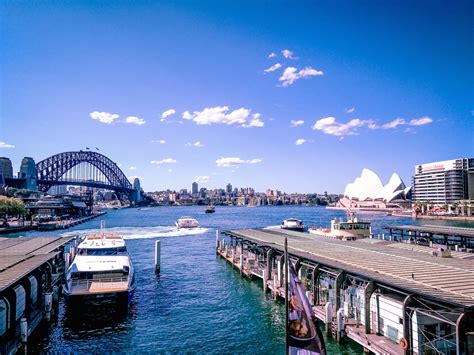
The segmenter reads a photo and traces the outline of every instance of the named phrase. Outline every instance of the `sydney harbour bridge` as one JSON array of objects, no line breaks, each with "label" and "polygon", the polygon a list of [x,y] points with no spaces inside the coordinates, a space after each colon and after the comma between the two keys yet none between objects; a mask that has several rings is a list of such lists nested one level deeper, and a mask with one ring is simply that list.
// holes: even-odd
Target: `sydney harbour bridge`
[{"label": "sydney harbour bridge", "polygon": [[10,159],[5,158],[1,158],[0,165],[0,184],[3,177],[3,183],[9,186],[19,187],[46,192],[53,186],[62,185],[83,186],[95,188],[111,190],[116,192],[120,196],[126,195],[132,201],[137,202],[140,198],[140,181],[135,179],[133,186],[126,176],[116,163],[104,155],[93,151],[81,151],[83,150],[59,153],[49,157],[35,164],[32,158],[24,158],[21,165],[18,177],[13,177]]}]

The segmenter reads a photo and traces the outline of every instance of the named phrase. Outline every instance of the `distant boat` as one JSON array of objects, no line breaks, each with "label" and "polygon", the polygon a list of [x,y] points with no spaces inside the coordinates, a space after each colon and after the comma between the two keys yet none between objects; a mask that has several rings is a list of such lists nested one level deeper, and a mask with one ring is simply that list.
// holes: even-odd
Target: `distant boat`
[{"label": "distant boat", "polygon": [[351,213],[348,213],[348,217],[349,217],[347,221],[342,221],[342,218],[338,221],[334,218],[331,222],[331,228],[325,228],[321,227],[317,228],[309,228],[309,233],[317,235],[322,236],[330,237],[342,240],[355,240],[370,237],[371,233],[371,226],[370,222],[361,221]]},{"label": "distant boat", "polygon": [[285,219],[282,223],[280,227],[283,229],[297,231],[303,232],[305,228],[305,227],[302,221],[298,219],[294,218],[288,218],[290,219]]},{"label": "distant boat", "polygon": [[198,228],[199,226],[199,222],[195,219],[191,217],[185,216],[184,217],[180,217],[175,223],[178,229],[185,228]]},{"label": "distant boat", "polygon": [[205,210],[205,213],[214,213],[215,211],[215,207],[212,205],[208,205]]}]

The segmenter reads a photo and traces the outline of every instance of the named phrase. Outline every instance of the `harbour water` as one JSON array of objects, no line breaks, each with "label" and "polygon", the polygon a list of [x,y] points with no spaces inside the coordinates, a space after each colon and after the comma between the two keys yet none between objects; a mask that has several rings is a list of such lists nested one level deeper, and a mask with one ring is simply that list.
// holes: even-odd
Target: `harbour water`
[{"label": "harbour water", "polygon": [[[58,313],[54,320],[30,338],[29,352],[151,352],[242,353],[284,353],[284,304],[273,300],[269,294],[263,294],[261,285],[243,278],[224,261],[215,256],[215,230],[253,228],[279,224],[284,218],[298,217],[311,226],[328,225],[332,217],[345,217],[345,211],[327,210],[321,207],[216,207],[216,214],[204,214],[204,207],[159,207],[153,208],[113,210],[103,217],[106,227],[125,237],[136,271],[138,285],[134,300],[128,312],[118,312],[111,304],[78,309],[69,309],[61,299]],[[372,221],[373,233],[382,233],[382,226],[400,224],[421,224],[421,221],[378,214],[359,214],[360,218]],[[351,342],[340,345],[331,340],[327,340],[328,354],[360,354],[363,348]],[[182,215],[189,215],[199,220],[202,227],[196,231],[178,230],[174,227],[175,220]],[[157,277],[154,272],[154,242],[159,238],[162,242],[161,274]],[[66,234],[79,234],[100,228],[100,220],[93,220],[70,230]],[[465,224],[442,221],[425,221],[424,224],[447,224],[455,226],[470,226]],[[26,235],[56,235],[56,232],[35,233]]]}]

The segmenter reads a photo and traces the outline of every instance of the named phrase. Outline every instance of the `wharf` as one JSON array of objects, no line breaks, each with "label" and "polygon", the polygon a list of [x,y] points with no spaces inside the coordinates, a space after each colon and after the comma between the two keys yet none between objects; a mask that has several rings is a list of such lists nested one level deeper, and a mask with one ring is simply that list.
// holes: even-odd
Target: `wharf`
[{"label": "wharf", "polygon": [[25,238],[0,238],[0,353],[5,354],[14,353],[25,344],[28,337],[42,321],[44,317],[48,318],[51,314],[53,300],[57,301],[61,281],[64,274],[64,250],[67,244],[71,242],[74,237],[27,237]]},{"label": "wharf", "polygon": [[108,212],[99,212],[92,215],[75,219],[66,220],[60,221],[53,221],[34,224],[30,225],[20,226],[4,227],[0,228],[0,234],[9,234],[36,230],[41,231],[49,231],[61,229],[67,229],[86,222],[101,216]]},{"label": "wharf", "polygon": [[[230,262],[245,276],[262,279],[264,289],[270,289],[274,295],[280,297],[284,296],[283,258],[284,242],[287,237],[289,256],[297,266],[315,314],[339,340],[344,335],[360,344],[367,350],[381,354],[397,354],[420,353],[435,349],[442,349],[460,354],[469,346],[468,333],[474,331],[474,260],[459,257],[447,258],[433,257],[423,248],[408,249],[397,247],[400,243],[366,239],[355,241],[344,241],[297,232],[278,230],[262,230],[248,229],[223,232],[231,239],[217,241],[217,253]],[[335,329],[335,313],[343,308],[346,320],[343,329]],[[403,350],[405,341],[409,350]]]}]

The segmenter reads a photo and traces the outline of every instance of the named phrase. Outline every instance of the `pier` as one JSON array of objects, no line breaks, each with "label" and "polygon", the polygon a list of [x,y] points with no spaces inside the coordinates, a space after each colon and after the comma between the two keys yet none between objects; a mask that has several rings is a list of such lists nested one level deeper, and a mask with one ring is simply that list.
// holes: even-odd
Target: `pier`
[{"label": "pier", "polygon": [[22,347],[26,354],[26,345],[28,337],[44,319],[49,319],[57,304],[65,267],[65,247],[75,238],[69,237],[28,237],[24,238],[0,238],[0,354],[14,354]]},{"label": "pier", "polygon": [[474,251],[474,228],[451,227],[447,226],[431,225],[416,226],[406,225],[400,226],[390,226],[383,228],[388,230],[392,240],[406,240],[411,238],[416,242],[423,238],[427,240],[431,243],[443,244],[448,248],[458,251],[458,249],[462,249],[465,251],[468,249]]},{"label": "pier", "polygon": [[[298,274],[305,286],[315,317],[325,324],[326,331],[340,341],[346,337],[360,344],[368,351],[378,354],[422,354],[430,351],[457,354],[472,353],[474,325],[474,264],[471,260],[458,257],[444,258],[433,256],[421,248],[408,249],[396,247],[403,243],[368,239],[353,241],[342,241],[298,232],[264,229],[224,231],[225,239],[216,239],[216,253],[224,258],[245,277],[262,280],[264,290],[269,290],[276,297],[284,297],[284,261],[283,254],[285,237],[288,241],[289,257],[296,266]],[[343,321],[337,319],[337,314],[343,314]]]}]

